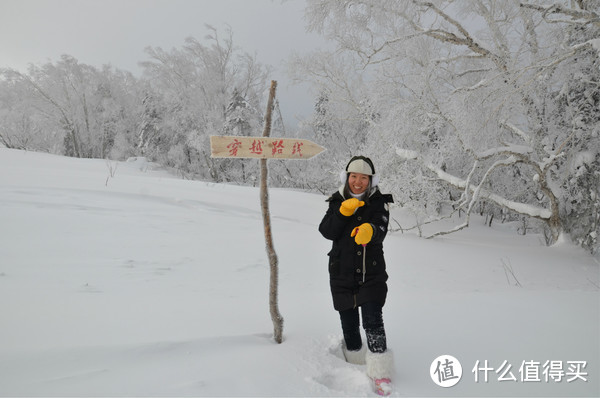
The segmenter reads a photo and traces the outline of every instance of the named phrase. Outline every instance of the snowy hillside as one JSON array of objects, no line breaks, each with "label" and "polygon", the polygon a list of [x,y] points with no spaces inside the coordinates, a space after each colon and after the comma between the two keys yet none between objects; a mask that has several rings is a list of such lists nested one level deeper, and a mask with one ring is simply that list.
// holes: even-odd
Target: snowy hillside
[{"label": "snowy hillside", "polygon": [[[275,189],[270,191],[275,245],[280,261],[280,310],[285,319],[284,342],[278,346],[271,338],[272,326],[268,310],[268,270],[257,189],[184,180],[169,175],[140,159],[122,163],[61,157],[0,148],[0,396],[373,396],[363,367],[345,363],[340,356],[341,329],[329,295],[326,255],[330,245],[316,229],[326,209],[325,196]],[[396,357],[395,396],[600,396],[600,303],[598,263],[585,252],[567,243],[544,248],[538,235],[519,237],[510,225],[483,226],[475,220],[469,229],[431,241],[398,232],[389,234],[385,244],[390,292],[384,312],[389,345]],[[462,380],[452,388],[437,387],[428,372],[435,357],[449,353],[462,363]],[[489,382],[483,382],[485,360],[488,365]],[[395,209],[392,216],[402,223],[401,209]],[[498,381],[513,375],[516,380]]]}]

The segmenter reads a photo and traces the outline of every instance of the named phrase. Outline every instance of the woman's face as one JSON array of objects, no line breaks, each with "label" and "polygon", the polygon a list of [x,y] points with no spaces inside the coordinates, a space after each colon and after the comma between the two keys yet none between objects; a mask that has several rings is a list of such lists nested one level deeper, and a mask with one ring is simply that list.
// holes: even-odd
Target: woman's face
[{"label": "woman's face", "polygon": [[350,189],[353,194],[360,194],[364,193],[367,189],[369,185],[369,176],[365,174],[350,172],[348,179],[348,184]]}]

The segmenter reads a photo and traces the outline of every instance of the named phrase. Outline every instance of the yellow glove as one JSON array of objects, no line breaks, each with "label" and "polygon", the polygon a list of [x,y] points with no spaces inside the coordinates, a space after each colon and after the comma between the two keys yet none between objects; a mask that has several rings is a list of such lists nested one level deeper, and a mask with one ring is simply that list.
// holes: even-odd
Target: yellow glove
[{"label": "yellow glove", "polygon": [[355,242],[360,245],[365,245],[370,242],[373,235],[373,227],[368,223],[364,223],[358,227],[354,228],[350,236],[355,238]]},{"label": "yellow glove", "polygon": [[364,206],[365,202],[363,201],[359,201],[358,199],[354,198],[350,198],[350,199],[343,201],[341,205],[339,210],[342,215],[347,216],[352,216],[357,208],[363,206]]}]

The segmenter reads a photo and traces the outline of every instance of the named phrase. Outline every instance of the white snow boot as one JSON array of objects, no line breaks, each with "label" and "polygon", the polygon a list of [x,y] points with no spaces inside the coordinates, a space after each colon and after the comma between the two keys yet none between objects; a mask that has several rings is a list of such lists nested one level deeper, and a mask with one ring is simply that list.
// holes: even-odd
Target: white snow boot
[{"label": "white snow boot", "polygon": [[347,350],[345,342],[342,342],[342,349],[345,360],[349,363],[357,365],[365,365],[366,361],[365,357],[368,350],[366,348],[366,344],[363,344],[360,350],[356,351]]},{"label": "white snow boot", "polygon": [[368,350],[365,357],[367,368],[367,376],[371,378],[373,382],[375,392],[383,396],[391,395],[392,390],[391,378],[394,372],[394,364],[392,351],[388,350],[383,353],[374,353]]}]

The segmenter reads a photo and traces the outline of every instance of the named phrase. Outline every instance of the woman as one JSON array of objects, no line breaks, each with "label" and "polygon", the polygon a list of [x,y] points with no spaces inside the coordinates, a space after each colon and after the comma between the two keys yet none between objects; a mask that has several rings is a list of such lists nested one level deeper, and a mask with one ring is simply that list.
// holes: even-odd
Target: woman
[{"label": "woman", "polygon": [[[393,359],[387,345],[382,313],[387,293],[387,276],[382,244],[387,232],[389,215],[389,203],[393,202],[392,195],[382,194],[377,187],[378,181],[372,161],[367,157],[355,156],[349,162],[341,176],[344,184],[341,188],[328,199],[329,207],[319,227],[319,231],[325,238],[334,241],[329,255],[330,285],[335,309],[339,312],[344,339],[342,347],[346,360],[351,363],[367,365],[367,375],[374,381],[378,393],[387,395],[390,391],[393,368]],[[363,326],[366,336],[368,351],[363,346],[360,330],[359,307],[361,311]]]}]

